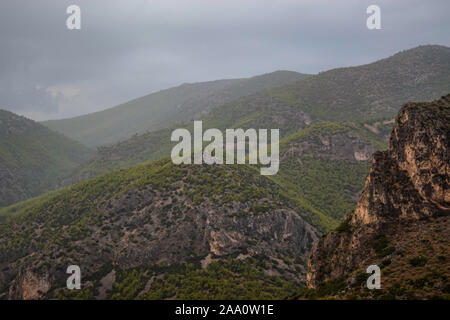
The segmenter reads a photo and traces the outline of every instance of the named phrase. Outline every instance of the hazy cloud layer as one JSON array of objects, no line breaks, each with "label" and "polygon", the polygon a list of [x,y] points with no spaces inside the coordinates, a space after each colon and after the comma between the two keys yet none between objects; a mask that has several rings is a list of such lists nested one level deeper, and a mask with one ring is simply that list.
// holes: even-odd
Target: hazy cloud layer
[{"label": "hazy cloud layer", "polygon": [[[449,0],[382,0],[378,1],[352,0],[329,1],[321,0],[148,0],[107,1],[103,0],[66,1],[62,0],[1,0],[0,8],[0,107],[40,120],[78,115],[106,108],[149,93],[185,82],[193,82],[227,78],[245,77],[281,69],[285,69],[308,73],[314,73],[341,66],[356,65],[373,61],[421,44],[433,44],[450,45],[450,21],[447,17],[450,7]],[[67,30],[65,23],[67,16],[66,9],[69,4],[78,4],[82,11],[82,30],[76,31]],[[379,4],[382,15],[382,30],[369,31],[366,27],[366,7],[371,4]]]}]

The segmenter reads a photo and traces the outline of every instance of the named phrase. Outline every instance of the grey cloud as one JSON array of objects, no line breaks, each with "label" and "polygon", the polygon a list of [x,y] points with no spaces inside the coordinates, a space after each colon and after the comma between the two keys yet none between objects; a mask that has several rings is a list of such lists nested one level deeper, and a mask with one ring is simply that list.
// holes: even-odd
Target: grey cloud
[{"label": "grey cloud", "polygon": [[[0,4],[0,106],[38,119],[67,117],[103,109],[142,95],[181,83],[247,76],[283,69],[314,73],[336,67],[366,63],[421,44],[433,44],[450,45],[450,22],[445,15],[450,7],[448,0],[423,1],[417,0],[376,0],[382,11],[382,30],[370,31],[365,27],[366,8],[375,1],[358,0],[327,1],[323,0],[238,0],[131,0],[127,1],[75,0],[71,1],[61,0],[2,0]],[[70,31],[65,28],[66,9],[69,4],[78,4],[82,10],[82,31]]]}]

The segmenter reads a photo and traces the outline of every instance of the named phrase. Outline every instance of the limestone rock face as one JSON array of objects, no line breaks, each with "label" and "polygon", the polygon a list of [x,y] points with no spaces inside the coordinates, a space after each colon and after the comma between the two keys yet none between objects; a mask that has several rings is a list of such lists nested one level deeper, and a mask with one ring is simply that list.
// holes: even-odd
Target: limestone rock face
[{"label": "limestone rock face", "polygon": [[51,284],[49,279],[48,274],[43,275],[39,275],[34,273],[30,271],[26,271],[24,274],[18,277],[10,288],[9,295],[10,299],[14,299],[33,300],[42,298],[51,288]]},{"label": "limestone rock face", "polygon": [[445,220],[450,211],[449,169],[450,161],[450,95],[429,103],[408,103],[404,105],[397,116],[391,137],[388,151],[377,152],[373,155],[370,173],[355,211],[347,215],[339,228],[322,238],[314,245],[308,264],[307,282],[309,287],[316,288],[325,281],[343,278],[362,266],[370,264],[377,256],[374,250],[374,242],[382,236],[388,237],[404,233],[406,228],[413,228],[420,221],[427,219],[432,220],[438,217]]},{"label": "limestone rock face", "polygon": [[336,132],[329,134],[325,134],[298,141],[292,144],[291,147],[282,154],[282,159],[289,155],[301,158],[301,156],[309,154],[322,159],[360,161],[368,161],[375,150],[373,146],[370,142],[364,141],[356,134],[348,130],[337,130]]},{"label": "limestone rock face", "polygon": [[[409,103],[399,112],[396,125],[391,136],[390,145],[392,158],[396,161],[400,169],[407,171],[409,177],[414,187],[420,194],[424,198],[434,203],[443,209],[448,209],[450,205],[449,173],[450,169],[450,150],[449,146],[450,124],[450,115],[448,108],[450,105],[450,97],[447,96],[424,107],[422,104]],[[436,118],[436,114],[441,115]]]}]

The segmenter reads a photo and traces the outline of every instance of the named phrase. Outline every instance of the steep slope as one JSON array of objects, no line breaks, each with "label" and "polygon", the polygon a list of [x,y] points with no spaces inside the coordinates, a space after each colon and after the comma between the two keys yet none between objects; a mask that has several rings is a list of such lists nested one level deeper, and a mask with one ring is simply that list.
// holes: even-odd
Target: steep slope
[{"label": "steep slope", "polygon": [[141,134],[150,131],[166,128],[176,123],[187,121],[198,118],[209,111],[214,107],[247,95],[266,89],[286,84],[304,78],[303,74],[287,71],[277,71],[275,72],[249,78],[224,80],[187,84],[154,93],[128,102],[115,107],[98,112],[69,119],[47,121],[42,123],[51,129],[62,133],[91,147],[112,144],[128,138],[137,133]]},{"label": "steep slope", "polygon": [[[1,210],[4,221],[0,223],[0,294],[4,297],[16,298],[71,297],[76,294],[80,298],[104,297],[117,298],[232,298],[285,298],[295,293],[305,278],[307,252],[317,238],[317,231],[306,220],[307,212],[298,207],[296,203],[285,197],[275,183],[263,176],[255,168],[244,165],[205,166],[201,165],[174,166],[168,158],[129,169],[114,172],[66,189]],[[72,264],[80,265],[83,275],[83,291],[71,292],[64,289],[67,276],[65,269]],[[109,291],[105,294],[104,282],[109,282]],[[200,282],[206,284],[201,291],[197,288]]]},{"label": "steep slope", "polygon": [[60,178],[88,159],[94,152],[78,143],[50,130],[43,126],[33,121],[4,110],[0,110],[0,207],[8,205],[43,193],[54,188],[58,183]]},{"label": "steep slope", "polygon": [[[333,228],[344,214],[354,208],[368,171],[370,155],[377,149],[384,149],[386,145],[382,138],[361,126],[350,124],[343,124],[327,122],[319,122],[308,126],[287,136],[281,140],[281,160],[280,169],[277,175],[269,178],[279,185],[288,197],[297,202],[301,207],[313,212],[310,222],[323,231]],[[66,185],[76,183],[97,175],[121,168],[126,168],[149,159],[160,157],[170,152],[171,144],[166,145],[165,153],[153,153],[146,147],[146,143],[158,143],[159,139],[169,139],[171,130],[167,129],[144,136],[136,136],[134,141],[100,149],[96,157],[75,171],[73,175],[65,179]],[[300,127],[305,125],[300,116],[296,119],[291,123]],[[288,111],[281,107],[277,110]],[[203,124],[208,128],[208,121]],[[245,124],[239,127],[247,128]]]},{"label": "steep slope", "polygon": [[[294,132],[306,126],[309,122],[308,118],[297,108],[278,101],[272,101],[270,96],[265,91],[244,97],[215,108],[209,113],[201,118],[204,129],[211,128],[217,128],[223,130],[227,128],[281,128],[281,135]],[[125,168],[151,160],[156,160],[170,155],[171,148],[175,145],[170,138],[173,130],[183,127],[193,131],[193,122],[187,122],[167,128],[141,135],[136,135],[129,139],[112,146],[98,148],[97,155],[92,160],[76,170],[67,180],[68,185],[114,169]]]},{"label": "steep slope", "polygon": [[313,119],[318,119],[332,121],[356,121],[366,123],[372,123],[393,118],[404,101],[428,101],[447,93],[450,83],[450,48],[443,46],[433,46],[421,46],[398,53],[390,57],[362,66],[336,69],[324,72],[300,82],[295,83],[271,90],[272,94],[287,103],[296,105]]},{"label": "steep slope", "polygon": [[306,128],[286,137],[281,140],[280,167],[278,174],[270,177],[274,181],[286,191],[293,200],[315,212],[315,216],[311,222],[323,232],[335,227],[344,214],[353,209],[358,198],[368,172],[370,157],[377,147],[383,148],[383,142],[378,140],[376,136],[362,129],[352,125],[327,122],[320,122]]},{"label": "steep slope", "polygon": [[[450,201],[449,175],[450,157],[450,95],[429,103],[408,103],[403,106],[397,117],[391,137],[388,151],[374,153],[372,166],[361,197],[355,210],[347,215],[338,229],[328,234],[315,244],[309,262],[308,285],[328,295],[371,298],[449,298],[450,290],[447,279],[450,275],[449,252],[450,231],[449,227]],[[365,269],[374,263],[382,268],[382,290],[368,290],[365,286]]]}]

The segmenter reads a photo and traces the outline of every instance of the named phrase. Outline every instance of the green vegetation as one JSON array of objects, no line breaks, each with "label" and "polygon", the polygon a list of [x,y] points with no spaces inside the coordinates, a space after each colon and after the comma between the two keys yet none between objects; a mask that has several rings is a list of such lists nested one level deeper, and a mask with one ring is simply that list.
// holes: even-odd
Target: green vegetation
[{"label": "green vegetation", "polygon": [[[279,174],[268,178],[281,187],[284,196],[296,202],[306,215],[309,222],[324,231],[334,228],[342,216],[353,209],[368,172],[368,162],[362,162],[343,160],[322,159],[309,155],[314,153],[314,149],[321,144],[319,137],[326,137],[336,135],[340,135],[349,141],[355,137],[361,137],[360,142],[384,147],[386,146],[382,139],[353,124],[343,124],[327,122],[320,122],[297,131],[280,140],[280,148],[282,154],[287,152],[291,145],[304,141],[312,144],[314,148],[299,160],[295,157],[289,157],[282,160]],[[150,147],[162,140],[170,141],[170,128],[156,132],[150,133],[145,136],[138,136],[124,143],[100,151],[103,155],[83,167],[77,174],[81,175],[87,173],[94,175],[111,170],[123,167],[128,167],[144,161],[146,157],[155,158],[170,153],[171,145],[159,143],[159,148]],[[211,179],[204,181],[191,177],[192,181],[196,186],[197,192],[190,191],[191,195],[195,196],[195,204],[199,203],[205,199],[205,195],[217,194],[221,192],[220,184]],[[212,112],[204,122],[204,129],[215,126],[227,128],[235,120],[234,116],[229,119],[218,117],[216,113],[223,109]],[[236,195],[232,196],[235,201],[243,198],[247,198],[253,194],[238,189]],[[238,121],[242,123],[255,118],[255,114],[250,112],[250,116]],[[108,162],[108,158],[121,159]],[[212,119],[221,119],[221,124]],[[229,116],[234,113],[228,113],[223,116]],[[188,125],[188,129],[192,130],[192,125]],[[223,177],[217,176],[218,182]],[[242,111],[246,108],[236,108]]]},{"label": "green vegetation", "polygon": [[417,256],[410,259],[409,260],[409,264],[414,267],[421,267],[423,266],[427,263],[428,259],[428,258],[421,256]]},{"label": "green vegetation", "polygon": [[[308,290],[292,279],[305,265],[304,256],[294,258],[278,251],[269,259],[237,258],[239,254],[248,255],[247,249],[260,243],[279,240],[280,233],[262,237],[245,234],[246,222],[279,215],[299,216],[313,225],[306,241],[312,241],[317,231],[324,233],[335,228],[337,233],[353,232],[349,219],[337,223],[347,213],[352,212],[369,170],[366,156],[376,149],[386,148],[385,134],[390,130],[391,120],[402,101],[414,96],[427,97],[443,90],[443,85],[426,83],[427,75],[433,74],[437,80],[448,83],[448,47],[418,48],[366,66],[338,69],[305,78],[295,73],[270,74],[262,78],[233,80],[180,86],[129,102],[124,106],[77,118],[45,123],[93,145],[116,142],[133,134],[153,130],[112,146],[100,147],[98,155],[76,171],[72,177],[76,181],[84,174],[95,178],[0,210],[0,261],[12,262],[1,272],[9,268],[17,270],[30,266],[37,272],[60,267],[67,262],[83,260],[89,267],[90,285],[79,292],[53,291],[48,297],[75,299],[90,299],[98,296],[101,278],[110,266],[97,275],[94,270],[104,267],[104,261],[118,261],[124,267],[145,248],[159,244],[173,235],[182,236],[177,246],[164,246],[164,257],[180,264],[167,266],[145,265],[151,260],[143,260],[140,267],[123,270],[116,266],[116,280],[107,296],[112,299],[279,299],[300,296],[318,298],[337,295],[350,284],[341,279],[322,284],[318,290]],[[173,165],[169,159],[171,126],[192,128],[191,119],[201,117],[206,128],[281,128],[281,160],[280,172],[274,176],[261,176],[257,166],[241,165]],[[41,182],[36,190],[50,190],[56,178],[86,159],[87,149],[47,130],[22,131],[33,134],[14,135],[21,127],[1,126],[0,159],[16,177],[15,165],[32,168],[34,182],[26,181],[28,187]],[[218,220],[225,218],[243,229],[239,235],[246,240],[227,257],[214,255],[208,265],[202,268],[198,257],[193,258],[192,243],[204,236],[219,231],[204,223],[210,211],[215,213]],[[396,272],[398,253],[384,233],[374,239],[372,247],[386,275]],[[448,290],[435,275],[427,275],[426,279],[418,278],[407,285],[391,282],[378,297],[409,297],[413,287],[441,286],[444,293]],[[436,261],[443,266],[447,258],[442,251],[432,262],[421,252],[414,252],[416,256],[404,261],[420,271]],[[354,297],[368,297],[368,293],[362,290],[364,276],[356,273]],[[431,51],[428,63],[410,71],[420,60]],[[292,81],[294,77],[302,80],[274,89],[274,84]],[[402,72],[396,72],[392,61],[400,64]],[[204,253],[207,249],[203,244],[194,248]],[[234,234],[225,234],[232,243]],[[418,74],[424,82],[417,84]],[[214,241],[220,247],[221,238]]]},{"label": "green vegetation", "polygon": [[151,289],[139,297],[139,299],[166,299],[170,298],[181,299],[230,299],[234,300],[245,299],[285,299],[291,297],[300,289],[299,285],[278,276],[269,276],[265,274],[263,270],[255,266],[252,257],[244,261],[229,258],[225,260],[214,262],[208,265],[206,269],[195,268],[190,264],[181,271],[176,273],[166,274],[163,279],[157,279],[152,282]]},{"label": "green vegetation", "polygon": [[309,203],[316,211],[321,212],[325,216],[332,219],[332,223],[325,226],[328,229],[335,227],[338,221],[347,213],[353,210],[356,202],[356,198],[363,186],[368,170],[368,162],[361,163],[343,160],[340,161],[320,159],[310,156],[305,156],[301,159],[301,163],[295,158],[284,159],[281,164],[279,173],[273,178],[297,200]]},{"label": "green vegetation", "polygon": [[69,119],[47,121],[42,123],[51,129],[62,133],[91,147],[95,147],[109,145],[129,138],[135,134],[141,134],[170,127],[177,123],[185,122],[199,117],[213,108],[244,96],[252,94],[265,89],[280,86],[301,79],[306,76],[299,73],[287,71],[278,71],[245,79],[220,80],[208,82],[187,84],[154,93],[148,95],[105,110]]},{"label": "green vegetation", "polygon": [[[77,260],[77,255],[94,250],[100,255],[107,247],[98,247],[95,243],[106,241],[99,234],[98,228],[105,230],[115,230],[113,222],[129,212],[119,211],[117,215],[107,217],[99,207],[108,208],[114,200],[125,195],[132,189],[151,188],[152,192],[180,192],[180,181],[186,186],[185,193],[194,203],[199,196],[201,202],[212,202],[221,207],[231,206],[235,203],[244,204],[239,215],[256,215],[269,212],[278,207],[285,209],[296,206],[281,195],[277,186],[252,168],[245,166],[175,166],[168,159],[164,159],[126,170],[122,170],[101,176],[87,182],[38,198],[0,210],[5,220],[0,224],[0,259],[12,259],[24,256],[31,252],[38,252],[45,256],[28,256],[24,263],[29,263],[35,259],[34,267],[46,270],[53,265],[59,265],[63,261]],[[298,285],[284,278],[265,276],[262,269],[265,264],[257,260],[251,260],[254,267],[230,258],[225,262],[217,261],[210,264],[206,270],[199,269],[198,264],[181,272],[174,270],[170,271],[163,280],[156,280],[151,290],[141,298],[153,299],[167,297],[174,292],[179,299],[211,298],[281,298],[292,294],[298,290]],[[119,272],[110,297],[112,299],[136,299],[149,279],[148,268]],[[48,296],[63,299],[91,299],[98,294],[99,278],[92,279],[93,286],[74,292],[63,290],[56,291]],[[161,224],[172,222],[173,216],[159,217]],[[198,282],[211,290],[207,291],[198,291]],[[130,230],[138,230],[138,225],[132,225]],[[127,220],[129,225],[134,220]],[[205,184],[211,188],[205,188]]]},{"label": "green vegetation", "polygon": [[372,245],[372,247],[377,255],[377,257],[382,258],[391,254],[395,251],[395,247],[388,247],[389,242],[385,234],[380,234],[375,237],[375,241]]},{"label": "green vegetation", "polygon": [[[448,58],[450,54],[450,48],[441,46],[422,46],[398,53],[393,56],[370,64],[354,67],[333,69],[291,84],[269,90],[271,95],[283,102],[296,107],[316,119],[331,121],[373,122],[389,120],[393,118],[402,104],[406,101],[428,101],[447,93],[450,76],[447,71],[449,67]],[[433,74],[433,79],[430,87],[427,80],[420,78],[425,74]],[[417,79],[422,79],[421,84],[417,83]],[[432,85],[433,89],[429,90]]]},{"label": "green vegetation", "polygon": [[65,175],[90,157],[93,152],[80,144],[25,118],[6,111],[0,111],[0,165],[2,169],[0,175],[0,207],[38,195],[55,188],[60,181]]},{"label": "green vegetation", "polygon": [[[129,300],[134,299],[145,300],[168,299],[191,300],[206,299],[211,300],[230,299],[228,300],[251,299],[287,299],[292,297],[302,290],[302,285],[285,279],[279,276],[270,276],[265,273],[259,260],[255,258],[248,258],[244,260],[238,260],[231,258],[211,262],[205,269],[191,263],[168,266],[150,264],[149,266],[116,271],[116,279],[111,290],[107,292],[107,299]],[[100,281],[96,281],[82,290],[73,290],[61,289],[53,292],[47,297],[65,300],[80,300],[93,299],[99,294]]]},{"label": "green vegetation", "polygon": [[352,228],[350,222],[350,217],[348,217],[348,218],[342,221],[335,230],[335,231],[340,232],[346,233],[350,233],[352,232]]},{"label": "green vegetation", "polygon": [[306,299],[314,299],[329,298],[339,294],[346,286],[345,278],[324,282],[316,289],[302,288],[299,292],[297,298]]}]

